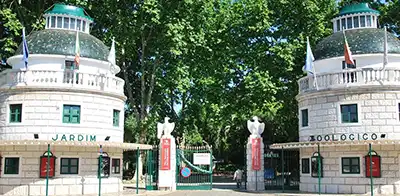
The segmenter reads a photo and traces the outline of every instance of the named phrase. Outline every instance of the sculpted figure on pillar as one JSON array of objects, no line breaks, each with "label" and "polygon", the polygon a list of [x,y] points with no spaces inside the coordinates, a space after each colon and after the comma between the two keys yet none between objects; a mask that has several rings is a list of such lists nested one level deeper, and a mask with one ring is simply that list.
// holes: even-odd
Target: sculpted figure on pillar
[{"label": "sculpted figure on pillar", "polygon": [[259,118],[256,116],[252,117],[253,121],[249,120],[247,121],[247,125],[248,129],[251,134],[250,137],[254,138],[259,137],[261,137],[262,132],[263,133],[265,126],[265,124],[259,122]]},{"label": "sculpted figure on pillar", "polygon": [[175,125],[175,123],[174,122],[170,123],[169,120],[170,119],[169,117],[165,117],[164,119],[164,123],[157,123],[157,136],[159,140],[162,136],[169,137],[173,136],[171,134],[174,129]]}]

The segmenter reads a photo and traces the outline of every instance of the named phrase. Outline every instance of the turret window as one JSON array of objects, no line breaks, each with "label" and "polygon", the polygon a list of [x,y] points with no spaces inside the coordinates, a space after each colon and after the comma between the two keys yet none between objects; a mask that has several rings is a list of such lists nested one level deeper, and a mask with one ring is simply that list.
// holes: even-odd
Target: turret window
[{"label": "turret window", "polygon": [[346,21],[344,17],[342,20],[341,18],[341,26],[343,29],[341,30],[346,29]]},{"label": "turret window", "polygon": [[62,28],[62,20],[63,22],[62,18],[63,17],[57,17],[57,28]]},{"label": "turret window", "polygon": [[22,121],[22,104],[12,104],[9,106],[10,112],[9,116],[10,118],[10,123],[21,123]]},{"label": "turret window", "polygon": [[78,124],[80,123],[80,106],[78,105],[64,105],[63,108],[63,123],[67,123]]},{"label": "turret window", "polygon": [[70,25],[70,29],[74,29],[72,30],[76,29],[75,22],[76,24],[76,20],[77,19],[73,18],[72,17]]},{"label": "turret window", "polygon": [[79,30],[83,29],[81,27],[81,20],[79,19],[77,19],[77,28],[75,29]]},{"label": "turret window", "polygon": [[365,16],[360,16],[360,25],[361,27],[365,27],[366,25],[366,20]]},{"label": "turret window", "polygon": [[304,109],[302,110],[301,111],[301,121],[302,121],[301,123],[302,127],[307,127],[308,125],[308,109]]},{"label": "turret window", "polygon": [[353,19],[354,23],[354,28],[358,28],[359,26],[359,16],[355,16]]},{"label": "turret window", "polygon": [[50,17],[51,28],[55,28],[56,24],[55,25],[56,21],[56,17],[55,16],[51,16],[53,17]]},{"label": "turret window", "polygon": [[348,17],[347,20],[347,29],[351,29],[352,27],[352,23],[353,25],[352,21],[352,17]]},{"label": "turret window", "polygon": [[367,26],[370,27],[372,26],[371,16],[367,16]]},{"label": "turret window", "polygon": [[343,123],[358,123],[358,108],[357,104],[342,104],[344,105],[340,105],[341,121]]}]

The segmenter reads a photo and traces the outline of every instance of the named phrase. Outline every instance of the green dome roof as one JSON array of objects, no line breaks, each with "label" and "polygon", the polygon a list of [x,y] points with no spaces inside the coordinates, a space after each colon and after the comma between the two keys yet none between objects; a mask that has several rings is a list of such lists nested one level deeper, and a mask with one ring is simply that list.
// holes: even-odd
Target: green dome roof
[{"label": "green dome roof", "polygon": [[356,4],[352,4],[345,6],[342,8],[337,16],[341,16],[350,14],[363,13],[371,13],[379,15],[379,11],[375,10],[371,8],[370,8],[368,3],[358,3]]},{"label": "green dome roof", "polygon": [[[384,33],[384,29],[368,28],[363,29],[358,29],[346,30],[345,32],[348,44],[353,55],[356,54],[364,54],[383,53]],[[325,38],[318,43],[315,48],[314,53],[315,60],[319,60],[328,58],[339,57],[344,55],[344,39],[343,32],[341,31],[335,33],[330,36]],[[388,46],[388,53],[400,54],[400,42],[396,36],[388,32],[387,34]]]},{"label": "green dome roof", "polygon": [[87,19],[91,21],[93,21],[93,19],[85,13],[84,9],[82,9],[82,8],[69,5],[61,4],[54,4],[54,7],[50,10],[45,13],[46,14],[56,14],[72,16],[79,17]]},{"label": "green dome roof", "polygon": [[[32,33],[26,37],[29,51],[30,54],[43,54],[64,55],[75,56],[75,51],[76,31],[49,29],[46,30],[37,31]],[[79,33],[80,48],[81,52],[81,57],[83,57],[106,61],[109,53],[109,48],[102,42],[98,39],[91,35],[86,33]],[[22,42],[15,54],[17,55],[22,54]]]}]

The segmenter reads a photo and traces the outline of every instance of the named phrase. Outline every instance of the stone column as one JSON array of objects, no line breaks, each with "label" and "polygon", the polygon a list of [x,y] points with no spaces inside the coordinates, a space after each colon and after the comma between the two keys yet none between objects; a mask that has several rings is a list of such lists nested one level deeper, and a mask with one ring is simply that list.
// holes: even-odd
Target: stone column
[{"label": "stone column", "polygon": [[[247,158],[247,190],[252,191],[265,191],[264,176],[264,148],[263,139],[261,136],[265,126],[264,123],[261,123],[258,121],[258,117],[254,116],[252,121],[248,119],[247,125],[249,130],[251,134],[248,139],[246,152]],[[253,149],[253,141],[254,143],[254,152]],[[253,168],[253,166],[253,160],[255,164]]]},{"label": "stone column", "polygon": [[173,123],[169,123],[169,118],[165,116],[164,123],[157,123],[157,129],[158,133],[157,135],[160,140],[159,151],[159,157],[158,180],[158,186],[159,190],[172,190],[170,191],[176,190],[176,145],[175,138],[171,134],[174,128],[175,124]]}]

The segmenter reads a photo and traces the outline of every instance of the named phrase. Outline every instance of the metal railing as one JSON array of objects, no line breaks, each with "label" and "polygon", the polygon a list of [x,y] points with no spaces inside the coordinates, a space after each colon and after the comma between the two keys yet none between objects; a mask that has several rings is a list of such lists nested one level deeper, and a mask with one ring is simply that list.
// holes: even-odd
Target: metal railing
[{"label": "metal railing", "polygon": [[38,70],[30,70],[26,71],[16,70],[6,70],[0,74],[0,88],[6,88],[23,86],[30,87],[55,87],[66,88],[71,87],[79,89],[90,90],[104,91],[109,93],[124,94],[124,80],[114,76],[107,76],[103,74],[96,74],[84,73],[77,70],[54,71]]},{"label": "metal railing", "polygon": [[400,69],[392,69],[394,68],[384,70],[380,69],[353,69],[345,70],[341,72],[328,73],[316,74],[317,85],[316,87],[313,76],[309,76],[301,78],[298,82],[299,86],[299,94],[318,91],[316,90],[318,85],[318,90],[326,90],[357,86],[357,87],[362,86],[399,85],[400,87]]}]

